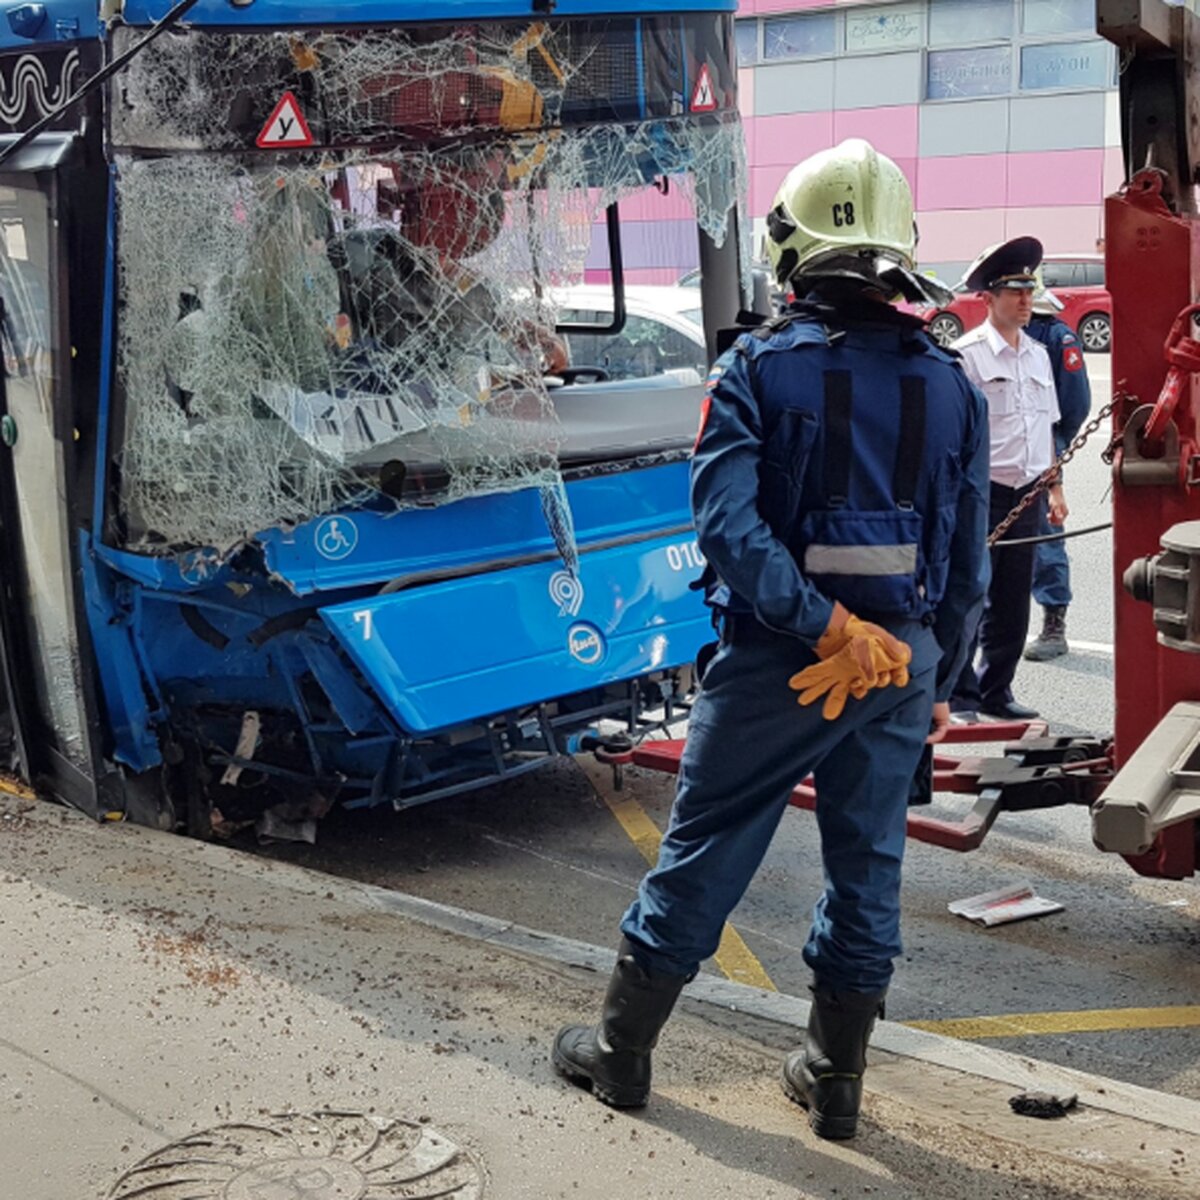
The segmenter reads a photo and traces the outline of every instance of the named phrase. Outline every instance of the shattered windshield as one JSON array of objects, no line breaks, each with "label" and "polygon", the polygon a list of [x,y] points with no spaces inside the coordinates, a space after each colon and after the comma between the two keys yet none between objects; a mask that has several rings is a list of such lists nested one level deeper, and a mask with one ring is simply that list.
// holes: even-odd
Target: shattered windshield
[{"label": "shattered windshield", "polygon": [[[612,277],[604,254],[606,207],[655,199],[675,238],[681,213],[721,243],[744,182],[741,132],[734,113],[621,120],[619,90],[605,96],[633,23],[574,23],[431,30],[327,35],[302,43],[296,35],[207,35],[164,39],[165,53],[137,59],[114,102],[113,137],[117,170],[119,295],[117,381],[125,419],[119,458],[125,543],[141,549],[234,545],[261,529],[303,521],[348,502],[439,503],[486,492],[561,485],[560,463],[579,451],[559,394],[604,386],[606,375],[571,372],[571,341],[555,331],[570,287]],[[307,135],[322,149],[284,155],[261,153],[262,141]]]}]

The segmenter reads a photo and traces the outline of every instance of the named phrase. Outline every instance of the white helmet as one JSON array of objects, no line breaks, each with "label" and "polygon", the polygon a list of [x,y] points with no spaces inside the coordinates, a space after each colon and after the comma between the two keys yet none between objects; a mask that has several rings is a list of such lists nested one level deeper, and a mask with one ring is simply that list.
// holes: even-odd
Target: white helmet
[{"label": "white helmet", "polygon": [[817,153],[793,167],[780,186],[767,219],[767,253],[777,282],[784,287],[797,277],[843,276],[885,286],[912,299],[927,298],[936,281],[923,280],[913,272],[917,238],[911,189],[898,166],[863,139],[849,139],[834,148]]},{"label": "white helmet", "polygon": [[1039,266],[1035,272],[1036,284],[1032,302],[1032,310],[1035,314],[1055,316],[1065,308],[1063,302],[1045,285],[1041,267]]}]

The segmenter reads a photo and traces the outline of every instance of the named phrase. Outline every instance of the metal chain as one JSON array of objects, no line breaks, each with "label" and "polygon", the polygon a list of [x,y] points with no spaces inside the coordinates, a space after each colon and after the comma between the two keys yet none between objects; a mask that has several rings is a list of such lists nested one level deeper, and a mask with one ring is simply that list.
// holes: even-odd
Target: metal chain
[{"label": "metal chain", "polygon": [[[1090,419],[1053,465],[1041,474],[1030,489],[988,536],[986,544],[990,547],[1000,540],[1027,509],[1058,480],[1062,467],[1069,463],[1075,455],[1113,412],[1119,403],[1127,398],[1124,392],[1114,389],[1114,398],[1101,408],[1094,418]],[[1119,443],[1119,437],[1115,435],[1103,455],[1109,455]]]}]

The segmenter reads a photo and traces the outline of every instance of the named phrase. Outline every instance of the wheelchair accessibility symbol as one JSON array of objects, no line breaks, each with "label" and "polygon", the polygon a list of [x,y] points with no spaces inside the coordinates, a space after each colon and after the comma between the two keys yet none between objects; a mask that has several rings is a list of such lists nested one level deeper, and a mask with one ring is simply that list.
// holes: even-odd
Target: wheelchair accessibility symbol
[{"label": "wheelchair accessibility symbol", "polygon": [[314,532],[314,541],[318,553],[330,560],[339,560],[345,558],[354,551],[358,542],[358,531],[354,522],[348,517],[340,515],[326,517],[319,523]]}]

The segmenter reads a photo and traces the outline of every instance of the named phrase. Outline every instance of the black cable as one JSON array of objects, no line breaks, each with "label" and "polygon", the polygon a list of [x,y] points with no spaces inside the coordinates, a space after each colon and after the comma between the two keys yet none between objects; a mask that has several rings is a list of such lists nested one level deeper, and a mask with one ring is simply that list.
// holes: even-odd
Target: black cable
[{"label": "black cable", "polygon": [[1076,530],[1066,531],[1050,534],[1008,540],[1002,539],[992,544],[990,549],[994,550],[1010,546],[1030,545],[1064,540],[1069,538],[1078,537],[1112,528],[1112,521]]},{"label": "black cable", "polygon": [[199,0],[180,0],[144,37],[86,81],[79,89],[55,109],[47,114],[17,138],[17,140],[0,151],[0,165],[26,146],[64,113],[92,92],[123,67],[163,32],[176,24]]}]

